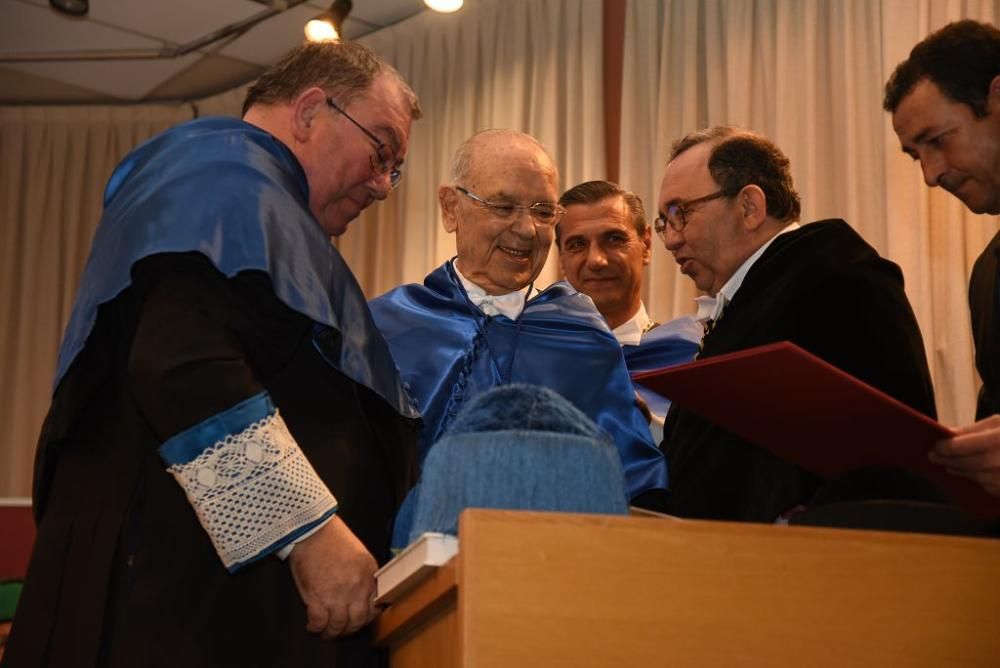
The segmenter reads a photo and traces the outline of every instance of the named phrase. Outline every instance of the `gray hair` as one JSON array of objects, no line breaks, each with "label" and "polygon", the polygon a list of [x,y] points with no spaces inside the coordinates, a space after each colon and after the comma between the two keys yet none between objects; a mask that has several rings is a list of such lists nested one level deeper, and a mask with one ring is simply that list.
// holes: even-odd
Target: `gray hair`
[{"label": "gray hair", "polygon": [[416,95],[393,67],[364,45],[349,41],[306,43],[292,50],[274,65],[267,69],[247,91],[242,110],[243,116],[254,104],[266,104],[289,103],[305,90],[314,86],[320,87],[335,97],[342,106],[346,106],[369,87],[375,79],[382,75],[388,75],[399,84],[399,89],[408,105],[413,120],[419,119],[422,113]]},{"label": "gray hair", "polygon": [[556,182],[558,182],[559,174],[558,168],[550,153],[535,137],[520,131],[500,128],[501,129],[487,129],[476,132],[461,144],[454,155],[451,165],[451,177],[452,183],[465,183],[473,169],[473,165],[477,146],[483,142],[492,140],[525,141],[537,147],[549,160]]}]

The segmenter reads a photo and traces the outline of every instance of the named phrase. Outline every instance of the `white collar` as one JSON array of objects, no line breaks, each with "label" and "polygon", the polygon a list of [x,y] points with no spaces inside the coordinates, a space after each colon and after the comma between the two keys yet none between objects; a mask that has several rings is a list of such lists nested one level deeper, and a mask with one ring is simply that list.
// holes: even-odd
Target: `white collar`
[{"label": "white collar", "polygon": [[725,308],[735,296],[747,274],[753,265],[763,254],[778,236],[799,229],[799,223],[795,222],[784,227],[769,239],[743,263],[722,287],[715,297],[715,303],[711,316],[711,320],[719,320]]},{"label": "white collar", "polygon": [[478,308],[487,316],[493,316],[501,314],[513,320],[517,319],[523,310],[530,285],[517,291],[502,295],[490,295],[482,288],[465,277],[457,267],[457,262],[452,261],[452,265],[470,300]]},{"label": "white collar", "polygon": [[641,340],[642,335],[647,329],[650,319],[643,303],[640,301],[639,307],[635,314],[628,320],[617,327],[612,331],[620,345],[639,345]]},{"label": "white collar", "polygon": [[703,323],[713,317],[716,305],[716,298],[708,295],[702,295],[695,298],[697,310],[695,317],[696,322]]}]

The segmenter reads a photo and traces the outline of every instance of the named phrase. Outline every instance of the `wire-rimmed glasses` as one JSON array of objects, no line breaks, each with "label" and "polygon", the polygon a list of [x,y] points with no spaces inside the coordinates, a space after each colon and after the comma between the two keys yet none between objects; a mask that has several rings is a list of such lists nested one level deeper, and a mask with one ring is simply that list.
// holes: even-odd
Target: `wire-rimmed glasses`
[{"label": "wire-rimmed glasses", "polygon": [[547,227],[554,226],[565,213],[565,208],[554,202],[538,202],[528,205],[517,204],[512,202],[496,202],[490,201],[476,194],[461,186],[454,186],[456,190],[467,196],[479,205],[487,209],[499,219],[509,219],[519,212],[527,212],[536,223]]},{"label": "wire-rimmed glasses", "polygon": [[396,166],[395,157],[391,149],[373,133],[357,121],[335,102],[332,97],[328,97],[326,101],[331,108],[341,114],[364,133],[375,145],[375,152],[371,157],[371,166],[375,175],[389,174],[390,188],[396,188],[402,178],[402,171]]}]

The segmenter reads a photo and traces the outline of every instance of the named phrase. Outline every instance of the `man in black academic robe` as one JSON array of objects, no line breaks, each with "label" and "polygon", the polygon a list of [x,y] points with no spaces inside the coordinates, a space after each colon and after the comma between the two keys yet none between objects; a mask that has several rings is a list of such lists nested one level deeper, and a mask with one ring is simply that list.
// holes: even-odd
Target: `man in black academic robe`
[{"label": "man in black academic robe", "polygon": [[300,46],[263,76],[248,93],[244,119],[206,118],[179,125],[129,153],[108,181],[102,218],[63,344],[53,400],[38,446],[35,492],[37,540],[5,661],[7,666],[375,666],[381,663],[365,625],[374,617],[374,570],[387,559],[392,516],[413,481],[417,419],[355,279],[331,242],[368,203],[386,196],[398,179],[412,119],[420,116],[415,97],[394,71],[364,47],[351,42]]},{"label": "man in black academic robe", "polygon": [[[716,128],[690,135],[676,143],[662,183],[656,229],[686,275],[716,299],[715,311],[705,330],[700,357],[705,358],[787,339],[929,416],[935,416],[934,396],[919,329],[905,295],[900,268],[883,258],[843,221],[834,220],[798,225],[799,199],[792,185],[787,158],[767,139],[730,128]],[[668,512],[686,517],[770,522],[797,505],[807,503],[822,482],[818,478],[676,405],[667,417],[663,447],[672,471]]]}]

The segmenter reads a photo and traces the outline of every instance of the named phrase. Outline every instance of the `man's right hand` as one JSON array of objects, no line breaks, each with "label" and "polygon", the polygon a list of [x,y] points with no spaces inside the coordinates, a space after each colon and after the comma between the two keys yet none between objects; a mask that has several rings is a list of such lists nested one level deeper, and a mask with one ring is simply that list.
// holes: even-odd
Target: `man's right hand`
[{"label": "man's right hand", "polygon": [[296,545],[288,558],[297,589],[307,609],[307,630],[330,638],[353,633],[374,619],[378,611],[374,604],[376,561],[360,541],[339,517],[335,516],[313,534]]},{"label": "man's right hand", "polygon": [[991,495],[1000,496],[1000,415],[992,415],[973,424],[956,429],[956,436],[937,443],[929,456],[931,462],[946,467],[950,473],[972,479]]}]

